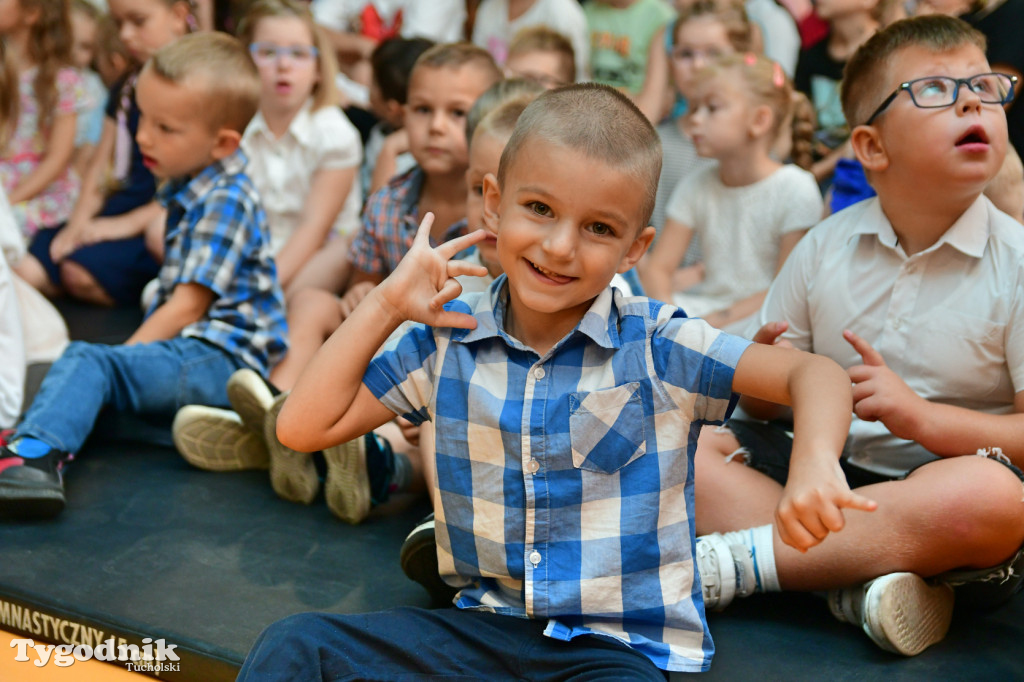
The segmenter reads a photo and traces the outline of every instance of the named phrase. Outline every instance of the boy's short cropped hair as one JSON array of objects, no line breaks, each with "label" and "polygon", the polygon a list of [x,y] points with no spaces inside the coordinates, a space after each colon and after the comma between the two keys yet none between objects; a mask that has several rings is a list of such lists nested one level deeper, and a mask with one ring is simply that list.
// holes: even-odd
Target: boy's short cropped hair
[{"label": "boy's short cropped hair", "polygon": [[638,230],[648,225],[653,211],[662,162],[662,152],[659,137],[647,118],[628,97],[611,87],[595,83],[582,83],[563,87],[543,93],[528,106],[521,115],[501,157],[497,178],[499,187],[504,188],[504,180],[520,150],[528,140],[538,138],[545,142],[564,146],[624,171],[635,178],[646,188],[643,205],[644,219]]},{"label": "boy's short cropped hair", "polygon": [[575,51],[570,40],[563,34],[545,25],[538,25],[521,28],[511,39],[508,46],[508,58],[530,52],[549,52],[559,54],[562,58],[562,66],[565,83],[570,83],[574,81],[576,76],[576,60]]},{"label": "boy's short cropped hair", "polygon": [[373,77],[385,101],[392,100],[404,105],[407,98],[409,79],[414,65],[420,56],[436,44],[432,40],[420,37],[409,38],[395,37],[382,41],[373,51],[370,58]]},{"label": "boy's short cropped hair", "polygon": [[939,52],[949,51],[968,45],[973,45],[986,53],[986,40],[984,35],[961,19],[943,15],[927,15],[897,21],[876,33],[858,49],[845,65],[840,95],[844,115],[852,127],[863,124],[870,114],[880,103],[889,87],[886,70],[891,61],[892,55],[906,48],[915,46]]},{"label": "boy's short cropped hair", "polygon": [[261,83],[258,71],[248,52],[238,39],[221,32],[199,32],[183,36],[155,53],[145,68],[164,79],[176,84],[186,84],[195,88],[204,100],[203,111],[196,114],[204,117],[212,130],[226,128],[242,133],[259,108]]},{"label": "boy's short cropped hair", "polygon": [[522,100],[528,103],[545,90],[540,84],[530,80],[518,78],[500,80],[482,93],[474,103],[466,117],[466,139],[471,141],[476,130],[492,111],[513,99]]},{"label": "boy's short cropped hair", "polygon": [[436,68],[458,68],[468,65],[476,66],[491,76],[495,82],[503,79],[503,74],[491,55],[488,51],[470,42],[459,42],[438,44],[425,51],[416,61],[413,71],[420,67]]}]

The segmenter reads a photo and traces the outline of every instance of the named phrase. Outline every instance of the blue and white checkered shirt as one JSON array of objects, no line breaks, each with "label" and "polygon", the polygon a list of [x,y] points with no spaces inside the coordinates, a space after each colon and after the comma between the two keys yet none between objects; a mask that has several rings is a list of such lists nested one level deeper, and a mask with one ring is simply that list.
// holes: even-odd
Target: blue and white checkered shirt
[{"label": "blue and white checkered shirt", "polygon": [[549,619],[545,634],[560,639],[595,633],[616,638],[646,655],[662,670],[706,671],[714,650],[708,630],[694,561],[693,460],[700,425],[725,421],[736,401],[731,389],[735,366],[749,342],[721,332],[671,306],[641,297],[627,298],[611,287],[598,296],[576,329],[541,357],[502,329],[508,294],[504,275],[486,291],[457,300],[448,306],[476,316],[476,330],[415,327],[370,363],[363,382],[390,409],[417,423],[430,419],[434,423],[436,446],[434,501],[440,573],[452,584],[462,588],[456,605],[518,616]]},{"label": "blue and white checkered shirt", "polygon": [[158,192],[157,198],[167,209],[165,259],[159,274],[159,290],[147,313],[147,317],[169,298],[178,283],[197,283],[213,291],[216,297],[204,317],[182,329],[181,336],[204,339],[237,357],[266,377],[270,368],[286,353],[287,331],[283,298],[271,252],[266,218],[251,180],[244,174],[245,156],[239,151],[207,167],[191,180],[168,181]]}]

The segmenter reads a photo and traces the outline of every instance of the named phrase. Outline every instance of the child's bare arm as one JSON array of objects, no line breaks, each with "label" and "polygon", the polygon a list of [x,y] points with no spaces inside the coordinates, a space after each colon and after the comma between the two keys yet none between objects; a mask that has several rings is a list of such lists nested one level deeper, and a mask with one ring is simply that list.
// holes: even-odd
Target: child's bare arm
[{"label": "child's bare arm", "polygon": [[751,344],[744,353],[736,368],[733,385],[735,391],[759,399],[792,406],[794,418],[794,439],[788,481],[775,514],[776,525],[782,541],[803,552],[822,541],[831,532],[837,532],[845,526],[843,508],[874,511],[876,503],[851,491],[838,463],[850,426],[852,401],[849,377],[832,359],[791,349],[762,344]]},{"label": "child's bare arm", "polygon": [[1024,465],[1024,392],[1016,392],[1012,413],[996,415],[951,405],[931,402],[919,395],[887,366],[881,354],[862,338],[847,329],[842,335],[862,357],[864,364],[852,367],[847,372],[853,384],[854,411],[862,420],[881,421],[895,436],[916,442],[934,454],[943,457],[971,454],[982,448],[997,446],[1018,466]]},{"label": "child's bare arm", "polygon": [[46,142],[46,149],[38,166],[18,183],[7,196],[11,205],[34,198],[49,186],[70,165],[74,152],[74,143],[77,117],[74,113],[55,115]]},{"label": "child's bare arm", "polygon": [[140,326],[126,342],[126,344],[143,343],[170,339],[175,337],[187,326],[201,319],[214,300],[214,292],[200,283],[186,282],[177,285],[166,302],[157,308]]},{"label": "child's bare arm", "polygon": [[672,279],[675,271],[683,260],[693,235],[693,229],[683,223],[667,218],[656,246],[647,253],[641,265],[639,274],[645,291],[649,297],[668,302],[672,301]]},{"label": "child's bare arm", "polygon": [[430,248],[429,237],[434,215],[428,213],[419,227],[413,246],[390,276],[370,292],[320,349],[302,373],[278,417],[277,434],[283,444],[301,451],[314,451],[358,437],[394,417],[362,382],[364,373],[375,353],[393,331],[406,319],[434,326],[475,328],[475,319],[468,315],[444,310],[443,304],[457,297],[462,289],[454,277],[465,274],[483,276],[487,268],[450,259],[457,253],[484,237],[482,230],[450,241],[436,248]]},{"label": "child's bare arm", "polygon": [[319,169],[313,176],[297,228],[281,249],[276,258],[277,271],[282,287],[287,288],[295,276],[324,244],[339,213],[343,207],[356,178],[356,168]]}]

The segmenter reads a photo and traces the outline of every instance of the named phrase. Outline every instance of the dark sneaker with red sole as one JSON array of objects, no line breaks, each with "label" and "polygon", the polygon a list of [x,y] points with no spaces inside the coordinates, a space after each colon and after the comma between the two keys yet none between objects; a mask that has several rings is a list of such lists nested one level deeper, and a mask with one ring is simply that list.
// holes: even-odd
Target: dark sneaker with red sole
[{"label": "dark sneaker with red sole", "polygon": [[3,446],[0,450],[0,517],[21,520],[54,518],[61,513],[65,505],[62,471],[64,463],[71,458],[65,453],[54,450],[39,458],[24,458]]}]

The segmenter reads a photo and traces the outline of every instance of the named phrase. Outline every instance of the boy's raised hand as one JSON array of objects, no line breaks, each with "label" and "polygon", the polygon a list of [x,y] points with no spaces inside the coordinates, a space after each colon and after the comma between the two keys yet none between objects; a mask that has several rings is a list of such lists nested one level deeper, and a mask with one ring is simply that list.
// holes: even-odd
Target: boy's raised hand
[{"label": "boy's raised hand", "polygon": [[486,267],[452,259],[457,253],[482,240],[486,234],[481,230],[453,239],[435,248],[430,246],[430,234],[435,215],[427,212],[418,229],[411,249],[402,259],[396,269],[375,290],[378,300],[398,322],[409,320],[432,326],[473,329],[477,325],[473,315],[444,310],[444,304],[456,298],[463,291],[455,277],[462,275],[486,276]]},{"label": "boy's raised hand", "polygon": [[855,415],[866,421],[881,421],[894,436],[910,440],[916,440],[917,428],[921,420],[921,409],[926,402],[887,366],[881,354],[865,340],[849,330],[844,330],[843,337],[861,356],[863,364],[848,368],[848,374],[853,384],[853,406]]}]

